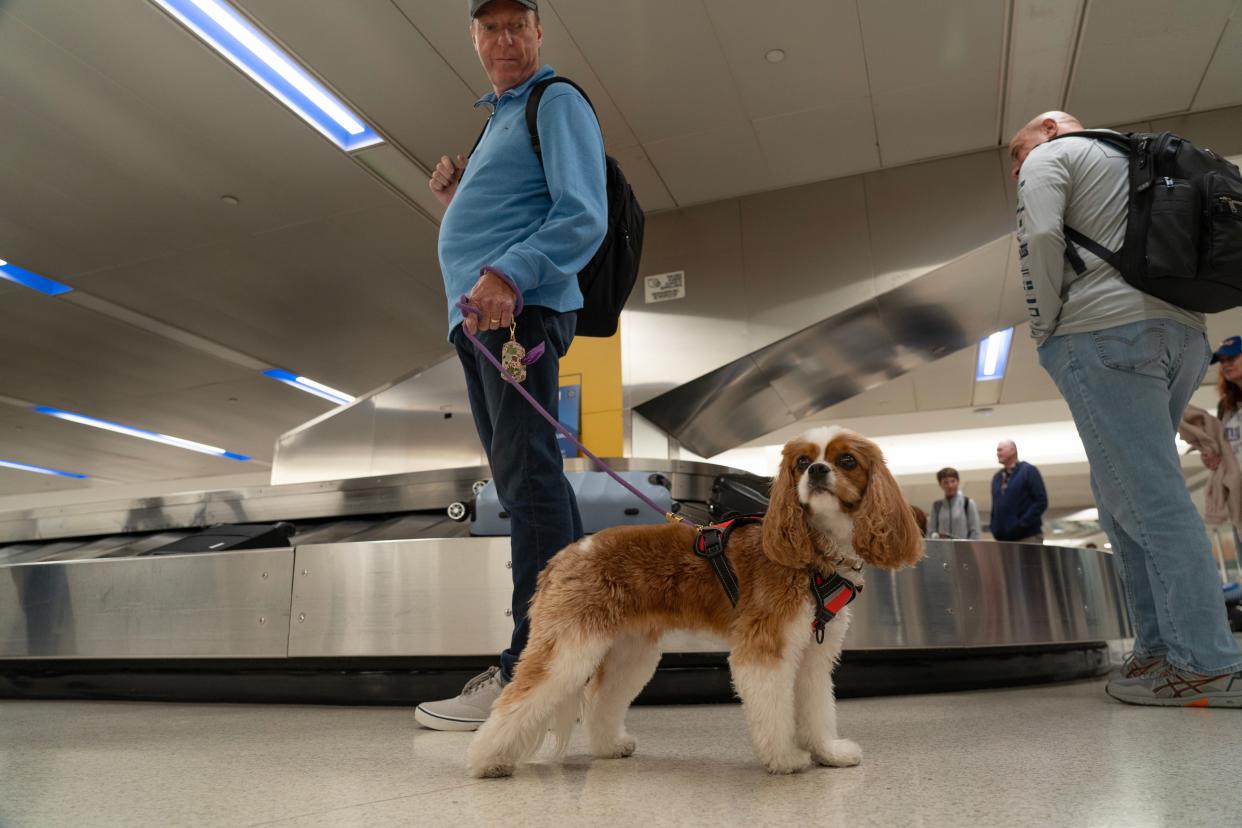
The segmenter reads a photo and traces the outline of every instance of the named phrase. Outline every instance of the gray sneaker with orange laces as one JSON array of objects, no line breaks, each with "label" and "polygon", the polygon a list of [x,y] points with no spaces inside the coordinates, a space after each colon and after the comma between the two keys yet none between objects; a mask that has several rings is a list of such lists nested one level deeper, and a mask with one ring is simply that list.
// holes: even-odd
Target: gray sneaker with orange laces
[{"label": "gray sneaker with orange laces", "polygon": [[1182,670],[1166,663],[1165,668],[1157,673],[1129,678],[1110,679],[1105,690],[1112,697],[1128,704],[1160,706],[1207,707],[1227,707],[1242,708],[1242,671],[1209,676],[1197,674]]}]

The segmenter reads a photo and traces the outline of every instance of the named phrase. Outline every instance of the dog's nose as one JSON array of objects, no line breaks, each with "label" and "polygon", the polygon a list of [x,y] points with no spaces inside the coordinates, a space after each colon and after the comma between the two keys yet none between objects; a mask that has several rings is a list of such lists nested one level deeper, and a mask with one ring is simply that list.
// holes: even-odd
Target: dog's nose
[{"label": "dog's nose", "polygon": [[808,473],[812,481],[820,482],[824,480],[828,477],[830,470],[826,464],[822,463],[814,463],[808,469]]}]

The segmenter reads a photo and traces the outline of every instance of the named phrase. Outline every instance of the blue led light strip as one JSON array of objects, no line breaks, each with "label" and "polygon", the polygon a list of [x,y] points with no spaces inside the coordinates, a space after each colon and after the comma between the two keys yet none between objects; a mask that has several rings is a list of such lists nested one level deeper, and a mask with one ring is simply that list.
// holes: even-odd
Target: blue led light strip
[{"label": "blue led light strip", "polygon": [[334,95],[302,68],[275,43],[223,0],[152,0],[187,28],[344,151],[350,152],[383,142],[382,138]]},{"label": "blue led light strip", "polygon": [[72,292],[73,288],[37,274],[0,260],[0,278],[51,296]]},{"label": "blue led light strip", "polygon": [[355,397],[304,377],[299,376],[283,369],[271,369],[263,372],[263,374],[304,392],[310,393],[340,405],[351,403],[355,401]]},{"label": "blue led light strip", "polygon": [[37,406],[33,410],[38,413],[89,426],[202,453],[239,461],[250,461],[251,457],[227,451],[224,449],[188,440],[128,426],[46,406]]},{"label": "blue led light strip", "polygon": [[0,460],[0,467],[48,475],[77,479],[88,479],[88,475],[75,473],[7,460]]}]

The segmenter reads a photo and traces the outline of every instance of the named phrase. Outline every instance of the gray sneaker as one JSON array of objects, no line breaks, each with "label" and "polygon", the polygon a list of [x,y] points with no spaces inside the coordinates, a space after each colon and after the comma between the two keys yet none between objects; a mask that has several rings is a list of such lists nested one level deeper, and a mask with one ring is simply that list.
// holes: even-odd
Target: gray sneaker
[{"label": "gray sneaker", "polygon": [[415,718],[418,723],[430,729],[444,731],[476,731],[487,718],[494,702],[499,696],[504,686],[499,667],[495,666],[468,681],[459,695],[450,699],[421,703],[416,707]]},{"label": "gray sneaker", "polygon": [[1122,702],[1139,705],[1197,707],[1225,707],[1242,708],[1242,672],[1208,676],[1191,673],[1166,664],[1164,670],[1155,674],[1145,675],[1127,679],[1110,679],[1106,686],[1107,694]]},{"label": "gray sneaker", "polygon": [[1164,671],[1168,666],[1163,656],[1157,656],[1139,657],[1132,653],[1125,659],[1118,673],[1111,678],[1129,679],[1145,677],[1157,674]]}]

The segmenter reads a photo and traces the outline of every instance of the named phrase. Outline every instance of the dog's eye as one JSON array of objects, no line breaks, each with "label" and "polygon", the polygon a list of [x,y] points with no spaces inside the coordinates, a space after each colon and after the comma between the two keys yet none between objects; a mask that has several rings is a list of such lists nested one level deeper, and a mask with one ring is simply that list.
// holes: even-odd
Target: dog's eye
[{"label": "dog's eye", "polygon": [[804,472],[811,464],[811,460],[804,456],[802,456],[797,459],[796,464],[797,469],[801,472]]},{"label": "dog's eye", "polygon": [[842,454],[837,461],[837,465],[846,470],[851,470],[857,467],[858,463],[855,457],[849,454]]}]

